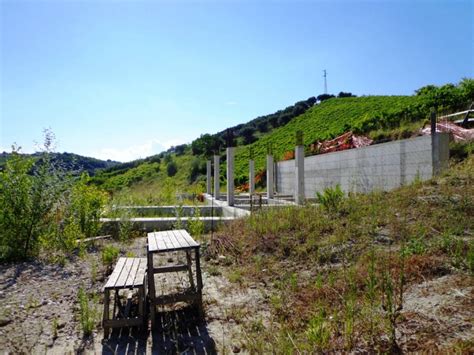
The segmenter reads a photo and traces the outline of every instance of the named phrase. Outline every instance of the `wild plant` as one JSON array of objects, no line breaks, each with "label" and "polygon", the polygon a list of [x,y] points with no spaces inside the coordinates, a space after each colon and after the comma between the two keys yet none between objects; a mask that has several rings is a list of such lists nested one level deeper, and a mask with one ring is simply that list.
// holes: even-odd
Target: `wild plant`
[{"label": "wild plant", "polygon": [[183,214],[183,209],[182,202],[175,207],[176,222],[173,225],[173,229],[183,229],[183,224],[182,220]]},{"label": "wild plant", "polygon": [[323,207],[325,209],[329,212],[338,212],[340,205],[344,198],[344,193],[341,188],[339,184],[333,188],[329,187],[324,189],[323,193],[316,192],[316,196],[317,200]]},{"label": "wild plant", "polygon": [[117,260],[119,253],[119,249],[116,247],[112,245],[106,245],[102,251],[101,255],[102,261],[104,266],[109,267]]},{"label": "wild plant", "polygon": [[192,217],[188,219],[188,227],[189,231],[193,237],[199,238],[204,232],[204,222],[200,219],[201,215],[199,207],[195,207],[193,210],[193,215]]},{"label": "wild plant", "polygon": [[97,316],[97,311],[94,304],[93,300],[89,300],[88,296],[82,287],[80,287],[78,292],[79,312],[79,317],[80,323],[84,336],[88,336],[92,334],[95,324]]},{"label": "wild plant", "polygon": [[399,263],[400,261],[399,267],[400,269],[398,277],[393,275],[388,267],[385,267],[382,273],[381,287],[382,295],[382,308],[385,313],[385,317],[389,335],[392,350],[398,349],[397,341],[396,337],[397,321],[401,314],[403,307],[403,298],[405,282],[404,269],[404,254],[400,252]]},{"label": "wild plant", "polygon": [[318,350],[324,350],[328,345],[331,333],[330,324],[324,307],[320,307],[319,311],[310,319],[308,326],[305,333],[308,340],[310,344]]}]

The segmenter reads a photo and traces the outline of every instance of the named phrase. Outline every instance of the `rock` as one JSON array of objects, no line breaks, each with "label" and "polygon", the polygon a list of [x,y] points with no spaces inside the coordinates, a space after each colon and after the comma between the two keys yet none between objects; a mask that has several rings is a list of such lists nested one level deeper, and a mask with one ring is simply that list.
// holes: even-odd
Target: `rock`
[{"label": "rock", "polygon": [[7,325],[11,323],[13,321],[9,318],[5,317],[0,317],[0,327],[6,326]]},{"label": "rock", "polygon": [[232,349],[233,353],[240,353],[241,349],[239,346],[234,344],[233,346],[232,344]]}]

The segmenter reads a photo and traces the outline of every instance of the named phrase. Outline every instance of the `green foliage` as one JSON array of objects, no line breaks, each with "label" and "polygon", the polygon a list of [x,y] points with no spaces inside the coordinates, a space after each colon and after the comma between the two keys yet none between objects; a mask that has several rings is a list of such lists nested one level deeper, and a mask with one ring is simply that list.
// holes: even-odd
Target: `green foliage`
[{"label": "green foliage", "polygon": [[310,320],[306,331],[306,335],[309,343],[317,349],[322,350],[326,348],[328,344],[330,338],[331,332],[331,327],[326,315],[325,309],[321,308]]},{"label": "green foliage", "polygon": [[116,247],[112,245],[106,245],[102,251],[101,256],[101,260],[102,258],[103,265],[108,267],[110,266],[117,260],[120,250]]},{"label": "green foliage", "polygon": [[97,188],[98,187],[88,185],[89,179],[88,173],[83,173],[79,181],[72,188],[70,196],[69,215],[79,226],[81,233],[86,237],[91,237],[96,236],[100,228],[100,219],[101,213],[108,199],[107,194]]},{"label": "green foliage", "polygon": [[50,153],[53,147],[54,136],[50,131],[45,131],[45,139],[41,161],[33,168],[33,160],[19,154],[19,148],[14,147],[11,155],[8,159],[4,170],[0,172],[0,260],[18,260],[36,256],[40,249],[40,240],[46,240],[55,233],[56,226],[55,222],[56,212],[61,209],[60,198],[67,189],[69,182],[63,171],[52,164],[50,158]]},{"label": "green foliage", "polygon": [[167,164],[167,175],[170,177],[172,177],[176,175],[178,169],[176,163],[177,162],[171,161]]},{"label": "green foliage", "polygon": [[95,304],[94,299],[90,300],[88,296],[82,287],[80,287],[78,292],[79,312],[79,317],[81,328],[85,337],[91,335],[94,329],[98,314]]},{"label": "green foliage", "polygon": [[338,212],[340,205],[344,198],[344,193],[338,183],[334,188],[329,187],[324,189],[323,193],[317,192],[316,193],[317,200],[327,211],[332,212]]},{"label": "green foliage", "polygon": [[192,217],[188,219],[188,229],[191,235],[199,239],[204,232],[204,222],[199,218],[201,217],[200,208],[194,208],[193,212],[194,212]]}]

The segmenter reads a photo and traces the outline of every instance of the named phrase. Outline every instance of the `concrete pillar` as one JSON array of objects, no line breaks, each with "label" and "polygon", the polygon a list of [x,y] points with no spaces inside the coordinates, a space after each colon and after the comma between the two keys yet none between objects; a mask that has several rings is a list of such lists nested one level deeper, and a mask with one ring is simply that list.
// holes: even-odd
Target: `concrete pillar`
[{"label": "concrete pillar", "polygon": [[206,167],[207,169],[207,181],[206,179],[207,184],[206,189],[206,193],[210,195],[212,192],[211,172],[212,169],[211,164],[211,160],[208,160],[207,163]]},{"label": "concrete pillar", "polygon": [[449,162],[449,133],[437,133],[432,136],[432,161],[433,173],[432,171],[433,176],[437,176],[444,170],[448,168]]},{"label": "concrete pillar", "polygon": [[249,163],[249,191],[250,195],[253,195],[255,192],[255,169],[254,160],[250,160]]},{"label": "concrete pillar", "polygon": [[295,186],[294,195],[295,203],[299,204],[303,204],[305,199],[304,188],[304,145],[299,145],[295,147]]},{"label": "concrete pillar", "polygon": [[219,199],[220,191],[220,170],[219,172],[220,159],[219,155],[214,155],[214,197],[215,199]]},{"label": "concrete pillar", "polygon": [[229,206],[233,206],[234,204],[234,152],[235,148],[233,147],[228,147],[227,149],[226,147],[227,158],[227,162],[226,160],[227,166],[227,202]]},{"label": "concrete pillar", "polygon": [[267,156],[267,198],[269,199],[273,199],[274,197],[274,163],[273,156],[269,154]]}]

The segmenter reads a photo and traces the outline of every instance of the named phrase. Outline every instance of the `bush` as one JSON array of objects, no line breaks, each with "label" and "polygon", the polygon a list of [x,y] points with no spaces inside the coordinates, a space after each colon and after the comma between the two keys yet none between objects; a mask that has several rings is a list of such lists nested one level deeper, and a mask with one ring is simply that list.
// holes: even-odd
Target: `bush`
[{"label": "bush", "polygon": [[85,336],[91,335],[94,328],[97,317],[97,311],[94,304],[94,300],[89,300],[88,296],[82,287],[78,291],[79,311],[79,315],[81,327]]},{"label": "bush", "polygon": [[167,165],[167,175],[170,177],[172,177],[176,175],[177,171],[177,166],[175,162],[174,161],[170,161]]},{"label": "bush", "polygon": [[112,265],[117,259],[119,254],[119,249],[116,247],[112,245],[107,245],[103,250],[101,255],[103,264],[108,267]]},{"label": "bush", "polygon": [[41,240],[48,240],[50,236],[54,234],[57,229],[56,217],[57,211],[61,210],[60,198],[67,189],[69,182],[62,170],[56,167],[51,163],[50,154],[52,148],[53,136],[51,132],[45,131],[45,141],[40,163],[35,166],[33,159],[20,155],[20,148],[14,147],[12,154],[6,163],[5,169],[0,174],[0,261],[9,260],[20,260],[36,256],[39,252]]},{"label": "bush", "polygon": [[326,188],[322,194],[320,192],[316,192],[317,201],[329,212],[338,212],[340,205],[344,198],[344,193],[341,189],[339,184],[334,188]]}]

